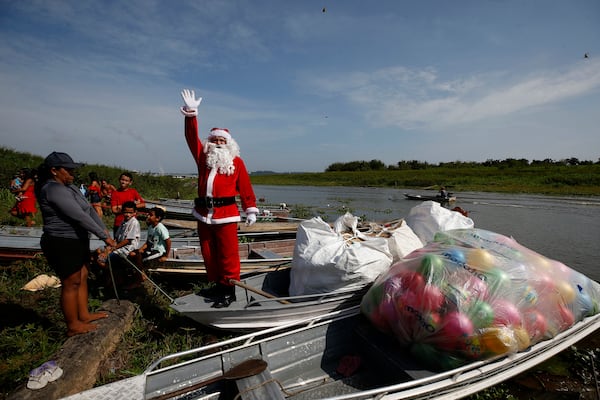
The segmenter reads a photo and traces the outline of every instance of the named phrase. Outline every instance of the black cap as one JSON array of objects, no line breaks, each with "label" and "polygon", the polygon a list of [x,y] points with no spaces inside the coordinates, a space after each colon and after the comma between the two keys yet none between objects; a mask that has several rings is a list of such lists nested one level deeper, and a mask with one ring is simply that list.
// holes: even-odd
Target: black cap
[{"label": "black cap", "polygon": [[47,156],[44,162],[48,167],[61,167],[68,168],[72,169],[81,167],[83,164],[79,163],[75,163],[71,157],[68,154],[60,152],[53,152]]}]

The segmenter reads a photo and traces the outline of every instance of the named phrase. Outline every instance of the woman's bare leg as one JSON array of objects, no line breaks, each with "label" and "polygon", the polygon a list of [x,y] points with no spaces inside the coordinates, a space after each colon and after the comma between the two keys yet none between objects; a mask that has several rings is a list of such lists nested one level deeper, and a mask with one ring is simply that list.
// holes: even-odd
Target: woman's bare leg
[{"label": "woman's bare leg", "polygon": [[88,285],[87,281],[88,277],[88,266],[84,265],[81,269],[81,283],[79,287],[78,294],[78,319],[83,323],[89,323],[93,321],[108,317],[107,312],[90,313],[88,307]]},{"label": "woman's bare leg", "polygon": [[[89,332],[98,329],[96,325],[81,321],[79,317],[79,302],[82,279],[81,269],[61,281],[61,306],[67,327],[67,335],[72,336]],[[86,308],[87,306],[87,297],[86,299]]]}]

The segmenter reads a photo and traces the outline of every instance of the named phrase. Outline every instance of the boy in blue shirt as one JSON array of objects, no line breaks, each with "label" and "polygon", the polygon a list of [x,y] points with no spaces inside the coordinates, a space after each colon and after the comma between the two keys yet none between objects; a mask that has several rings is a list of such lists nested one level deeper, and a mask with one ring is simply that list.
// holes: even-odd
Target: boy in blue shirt
[{"label": "boy in blue shirt", "polygon": [[149,212],[147,218],[148,229],[146,242],[137,250],[129,254],[134,258],[137,265],[141,268],[144,262],[147,262],[151,260],[157,260],[160,262],[164,262],[168,257],[171,247],[171,241],[168,230],[161,222],[166,212],[160,207],[154,207]]}]

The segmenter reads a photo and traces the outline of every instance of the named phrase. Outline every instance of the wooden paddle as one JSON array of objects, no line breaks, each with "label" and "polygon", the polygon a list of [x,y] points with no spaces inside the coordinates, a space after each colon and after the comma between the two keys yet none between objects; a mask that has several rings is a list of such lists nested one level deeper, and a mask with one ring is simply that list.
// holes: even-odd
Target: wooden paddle
[{"label": "wooden paddle", "polygon": [[222,380],[235,380],[245,378],[259,374],[267,368],[268,364],[267,362],[261,359],[249,359],[234,366],[223,374],[192,385],[188,387],[180,389],[176,391],[153,398],[153,400],[164,400],[181,395]]},{"label": "wooden paddle", "polygon": [[[245,289],[270,299],[276,299],[277,297],[269,293],[254,287],[247,285],[246,284],[234,279],[230,279],[229,282],[234,285],[239,286]],[[286,300],[281,299],[277,301],[283,304],[290,304],[290,302]]]}]

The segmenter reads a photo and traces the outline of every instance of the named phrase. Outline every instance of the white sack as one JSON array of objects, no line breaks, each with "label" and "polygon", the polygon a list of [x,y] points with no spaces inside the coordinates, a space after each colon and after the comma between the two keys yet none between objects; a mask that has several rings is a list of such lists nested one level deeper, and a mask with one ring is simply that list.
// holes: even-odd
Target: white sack
[{"label": "white sack", "polygon": [[374,223],[369,223],[369,230],[365,234],[369,236],[387,238],[389,249],[393,257],[393,264],[399,261],[407,255],[414,251],[423,247],[423,244],[418,236],[413,231],[410,227],[404,220],[400,219],[400,220],[384,224]]},{"label": "white sack", "polygon": [[464,216],[458,212],[451,211],[443,207],[438,203],[433,201],[425,201],[411,209],[405,220],[415,233],[421,240],[425,244],[433,240],[435,233],[455,229],[469,229],[474,227],[474,223],[472,219]]},{"label": "white sack", "polygon": [[[372,238],[366,237],[357,230],[358,218],[347,213],[334,222],[334,230],[318,216],[299,224],[292,263],[289,293],[292,296],[330,292],[341,289],[357,289],[373,282],[383,272],[388,270],[392,262],[387,240],[382,238]],[[354,239],[348,241],[343,232],[352,232],[347,236]]]}]

